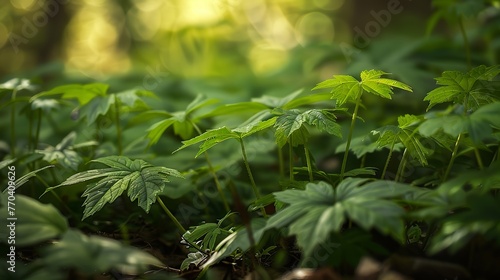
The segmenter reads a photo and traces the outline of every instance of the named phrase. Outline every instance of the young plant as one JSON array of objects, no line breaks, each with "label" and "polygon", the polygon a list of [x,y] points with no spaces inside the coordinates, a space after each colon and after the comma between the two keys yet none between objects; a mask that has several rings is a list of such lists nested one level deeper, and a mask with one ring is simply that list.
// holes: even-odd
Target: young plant
[{"label": "young plant", "polygon": [[[266,119],[276,114],[277,112],[290,110],[327,100],[330,98],[330,94],[321,94],[300,96],[303,92],[302,90],[298,90],[282,98],[264,95],[258,98],[252,98],[250,102],[242,102],[224,105],[217,108],[206,115],[211,117],[222,116],[232,114],[236,114],[249,113],[253,114],[243,125],[249,124],[253,122]],[[284,162],[282,148],[278,146],[278,159],[280,175],[283,179],[284,176]],[[293,163],[291,163],[290,168],[293,168]],[[290,157],[292,154],[290,151]]]},{"label": "young plant", "polygon": [[340,125],[335,122],[335,115],[327,110],[313,109],[302,112],[296,109],[293,109],[282,112],[276,110],[272,111],[279,115],[274,126],[276,130],[275,135],[279,150],[288,142],[290,149],[290,180],[293,181],[293,163],[292,148],[303,144],[310,183],[313,181],[313,173],[309,150],[307,146],[309,135],[309,133],[305,124],[317,127],[320,131],[324,131],[335,136],[340,138],[342,137]]},{"label": "young plant", "polygon": [[396,144],[400,143],[404,146],[405,150],[403,154],[404,155],[397,172],[395,181],[398,181],[400,173],[403,172],[406,161],[406,155],[408,154],[419,161],[422,166],[426,166],[428,164],[427,159],[431,152],[426,148],[424,147],[416,133],[417,131],[416,126],[421,122],[421,118],[409,114],[398,117],[398,126],[390,125],[371,131],[374,134],[379,134],[380,136],[376,142],[379,147],[389,147],[389,153],[382,172],[381,179],[384,179],[391,157],[393,151]]},{"label": "young plant", "polygon": [[265,121],[257,121],[244,126],[233,129],[230,129],[225,126],[217,129],[210,130],[200,135],[188,140],[181,142],[184,144],[173,153],[198,143],[203,142],[200,146],[198,152],[195,157],[197,157],[211,148],[224,141],[231,139],[237,140],[240,144],[242,154],[247,173],[251,183],[252,188],[256,198],[259,199],[260,195],[250,168],[244,143],[244,138],[273,126],[276,121],[277,117],[273,117]]},{"label": "young plant", "polygon": [[10,101],[3,104],[0,108],[4,106],[11,105],[10,124],[10,147],[11,157],[14,158],[16,157],[16,147],[17,143],[16,138],[16,103],[24,100],[24,99],[17,97],[17,93],[23,90],[33,90],[33,85],[31,85],[30,81],[26,79],[21,79],[15,78],[0,85],[0,92],[11,92],[11,96]]},{"label": "young plant", "polygon": [[348,156],[356,119],[358,116],[358,110],[362,102],[362,94],[367,92],[390,100],[393,93],[393,87],[412,92],[411,87],[401,82],[392,79],[382,78],[382,75],[389,74],[379,70],[365,70],[360,73],[361,80],[359,81],[354,77],[346,75],[334,75],[333,78],[320,83],[312,89],[332,88],[331,92],[332,94],[331,98],[336,100],[337,108],[348,102],[354,102],[355,104],[350,127],[345,151],[342,163],[340,175],[340,180],[344,179],[344,175]]},{"label": "young plant", "polygon": [[347,219],[357,224],[365,230],[376,229],[384,234],[388,234],[403,243],[404,235],[403,208],[389,199],[417,191],[417,189],[407,185],[389,181],[374,181],[370,183],[368,179],[352,178],[346,178],[335,188],[324,182],[308,183],[305,190],[290,190],[274,193],[277,200],[289,205],[268,219],[265,229],[289,227],[289,235],[297,235],[297,243],[303,250],[304,255],[303,259],[307,259],[313,252],[317,245],[324,242],[332,232],[340,232]]},{"label": "young plant", "polygon": [[[461,114],[445,115],[435,118],[431,118],[426,121],[420,126],[419,130],[422,135],[428,136],[433,134],[442,128],[444,132],[456,138],[456,140],[449,163],[443,177],[443,182],[447,179],[455,160],[458,155],[458,150],[464,135],[468,133],[474,143],[479,144],[481,140],[491,134],[491,125],[497,126],[495,119],[495,109],[497,105],[493,105],[485,109],[481,109],[486,105],[498,100],[498,84],[492,81],[500,72],[500,66],[479,66],[466,73],[455,71],[446,71],[436,80],[439,87],[428,93],[424,100],[429,102],[428,110],[437,104],[451,102],[460,108]],[[476,146],[474,151],[478,165],[482,168],[483,164]]]},{"label": "young plant", "polygon": [[187,232],[180,223],[165,205],[159,196],[163,191],[170,176],[181,178],[184,177],[176,170],[164,167],[156,167],[142,160],[132,160],[126,157],[120,156],[111,156],[90,161],[100,163],[107,166],[107,168],[93,169],[81,172],[73,175],[57,186],[48,188],[44,194],[56,188],[98,180],[97,182],[88,184],[86,189],[82,196],[87,197],[83,205],[85,207],[82,220],[94,214],[103,208],[105,204],[114,202],[123,192],[127,190],[127,194],[132,202],[137,199],[139,205],[147,214],[152,204],[157,201],[165,212],[174,223],[181,233]]},{"label": "young plant", "polygon": [[[133,124],[158,117],[163,117],[164,119],[154,124],[148,128],[148,132],[146,136],[149,140],[149,144],[150,146],[158,142],[160,138],[167,129],[172,126],[175,134],[180,136],[184,140],[191,138],[194,130],[199,135],[203,134],[197,124],[206,117],[198,115],[197,114],[200,110],[218,102],[216,99],[207,99],[202,95],[198,95],[186,108],[186,110],[172,113],[169,113],[165,111],[148,111],[140,114],[131,120],[132,125]],[[230,213],[230,208],[215,170],[207,152],[204,153],[204,154],[208,167],[225,208],[226,212]]]},{"label": "young plant", "polygon": [[137,90],[133,89],[116,93],[107,93],[109,86],[105,84],[97,83],[84,85],[74,84],[56,87],[48,91],[42,92],[33,96],[30,100],[31,103],[42,97],[57,95],[61,95],[60,99],[77,99],[79,104],[74,111],[79,118],[86,118],[88,125],[96,123],[96,129],[99,129],[96,120],[100,117],[108,115],[113,121],[116,128],[117,154],[122,156],[123,150],[122,135],[123,131],[121,123],[122,113],[134,111],[143,111],[150,108],[142,99],[142,97],[151,97],[156,98],[155,94],[151,92],[143,90]]}]

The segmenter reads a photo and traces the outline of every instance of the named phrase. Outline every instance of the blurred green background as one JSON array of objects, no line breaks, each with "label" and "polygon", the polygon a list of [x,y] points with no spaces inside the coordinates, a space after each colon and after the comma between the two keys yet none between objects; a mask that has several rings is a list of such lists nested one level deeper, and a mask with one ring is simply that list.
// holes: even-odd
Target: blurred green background
[{"label": "blurred green background", "polygon": [[[37,77],[50,85],[63,83],[62,77],[106,80],[123,78],[120,84],[142,85],[146,89],[161,92],[162,87],[176,79],[210,79],[210,87],[226,87],[226,92],[238,92],[253,89],[262,93],[255,83],[261,84],[267,91],[277,87],[285,91],[311,85],[338,72],[357,73],[362,69],[377,68],[397,74],[403,81],[423,90],[427,88],[423,83],[433,76],[427,70],[438,73],[444,69],[466,68],[458,25],[440,19],[432,31],[428,25],[440,1],[433,1],[387,0],[376,1],[318,0],[258,0],[252,1],[230,0],[161,0],[121,1],[85,0],[79,1],[57,0],[38,1],[34,0],[1,0],[0,21],[0,79],[5,80],[13,76]],[[491,21],[498,19],[498,9],[491,7],[465,18],[466,27],[475,52],[474,60],[478,63],[493,64],[498,62],[498,24],[491,26]]]}]

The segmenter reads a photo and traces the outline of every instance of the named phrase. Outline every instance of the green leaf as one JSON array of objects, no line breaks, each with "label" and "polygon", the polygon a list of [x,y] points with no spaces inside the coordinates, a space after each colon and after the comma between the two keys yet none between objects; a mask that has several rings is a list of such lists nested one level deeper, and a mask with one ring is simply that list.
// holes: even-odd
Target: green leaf
[{"label": "green leaf", "polygon": [[497,214],[500,213],[500,198],[487,195],[481,195],[473,194],[468,197],[467,205],[471,208],[448,217],[441,226],[439,232],[433,237],[430,248],[430,253],[436,253],[446,249],[453,253],[455,253],[462,248],[476,235],[482,235],[486,240],[499,241],[500,231],[500,216]]},{"label": "green leaf", "polygon": [[120,104],[123,104],[127,106],[132,107],[136,106],[138,104],[146,108],[148,107],[144,102],[141,97],[145,96],[146,97],[150,97],[157,98],[157,96],[153,93],[149,91],[144,90],[130,89],[132,90],[128,90],[113,94],[120,102]]},{"label": "green leaf", "polygon": [[[37,173],[49,168],[53,168],[54,166],[52,165],[48,165],[50,166],[45,166],[36,170],[30,172],[16,179],[15,184],[15,188],[17,189],[26,183],[33,177],[37,176]],[[2,192],[6,193],[8,189],[7,188]],[[0,168],[1,170],[1,166]]]},{"label": "green leaf", "polygon": [[405,84],[395,80],[385,78],[381,78],[382,75],[389,74],[379,70],[367,70],[360,72],[361,82],[351,76],[345,75],[335,75],[333,78],[320,83],[312,89],[332,88],[332,94],[331,98],[337,100],[337,106],[341,106],[349,101],[357,100],[364,91],[389,99],[393,93],[393,87],[399,88],[408,91],[412,91],[411,87]]},{"label": "green leaf", "polygon": [[156,167],[142,160],[132,160],[126,157],[120,156],[111,156],[94,160],[91,162],[97,162],[108,166],[110,168],[96,169],[90,170],[78,173],[69,177],[66,181],[57,186],[51,188],[48,190],[64,186],[86,182],[97,179],[101,179],[97,182],[89,185],[82,196],[87,197],[83,205],[85,206],[83,219],[87,218],[101,209],[107,203],[111,203],[126,190],[128,190],[127,195],[130,197],[131,201],[138,200],[138,204],[144,211],[149,212],[151,204],[155,202],[157,195],[161,193],[165,187],[165,183],[169,181],[169,176],[184,178],[178,171],[164,167]]},{"label": "green leaf", "polygon": [[[500,67],[496,66],[487,67],[483,65],[473,69],[466,73],[464,73],[457,71],[447,71],[443,72],[441,77],[436,78],[437,84],[441,86],[428,93],[424,100],[430,102],[427,110],[440,103],[451,102],[462,104],[467,96],[469,97],[469,104],[466,105],[471,109],[476,109],[485,103],[480,100],[486,100],[487,102],[495,99],[488,88],[488,84],[484,81],[489,81],[500,73]],[[489,95],[489,98],[485,99],[485,95]]]},{"label": "green leaf", "polygon": [[202,249],[208,249],[211,251],[213,251],[220,241],[221,241],[228,236],[230,232],[221,228],[219,224],[211,223],[206,223],[195,227],[191,227],[189,231],[186,232],[182,237],[192,243],[197,243],[198,240],[204,237],[203,241],[200,247]]},{"label": "green leaf", "polygon": [[296,235],[298,244],[304,250],[305,260],[309,257],[315,247],[325,241],[331,232],[339,232],[347,217],[367,231],[373,227],[381,232],[392,236],[402,243],[404,238],[403,208],[387,199],[413,193],[416,189],[407,185],[388,181],[375,181],[366,183],[369,179],[345,178],[334,191],[332,186],[324,182],[306,184],[306,190],[288,190],[275,193],[276,199],[290,205],[268,219],[266,229],[290,226],[290,234]]},{"label": "green leaf", "polygon": [[163,135],[164,131],[174,124],[177,120],[170,118],[158,122],[154,124],[150,127],[147,129],[147,133],[146,137],[150,140],[148,145],[150,146],[158,142],[161,136]]},{"label": "green leaf", "polygon": [[183,146],[174,151],[174,153],[180,150],[201,142],[204,143],[200,145],[199,150],[195,157],[197,157],[211,148],[220,143],[230,139],[236,139],[240,141],[245,137],[246,137],[270,127],[276,122],[276,117],[274,117],[265,121],[255,121],[245,126],[236,128],[231,130],[225,126],[220,128],[216,129],[209,130],[202,134],[191,139],[182,142]]},{"label": "green leaf", "polygon": [[243,138],[249,136],[272,126],[275,124],[278,117],[273,117],[265,121],[256,121],[247,125],[233,129],[232,131],[240,134],[242,139]]},{"label": "green leaf", "polygon": [[376,141],[380,147],[389,147],[395,144],[402,143],[412,157],[412,158],[416,159],[424,166],[428,164],[427,157],[431,154],[430,150],[423,146],[420,140],[420,136],[416,133],[417,129],[415,126],[421,122],[421,118],[413,115],[406,114],[406,115],[398,117],[398,126],[389,125],[372,131],[372,134],[381,136]]},{"label": "green leaf", "polygon": [[79,113],[79,118],[82,119],[85,117],[89,126],[95,123],[96,119],[100,116],[107,115],[111,107],[115,103],[115,99],[113,95],[108,96],[97,96],[93,98],[80,108]]},{"label": "green leaf", "polygon": [[499,128],[500,126],[500,102],[495,102],[481,107],[468,116],[453,114],[430,114],[430,118],[423,122],[419,127],[419,131],[422,136],[427,137],[431,136],[441,131],[455,138],[462,133],[468,133],[473,143],[476,145],[482,144],[484,139],[492,136],[492,127]]},{"label": "green leaf", "polygon": [[[11,211],[15,211],[15,217],[18,219],[14,221],[15,225],[15,244],[18,246],[31,246],[59,236],[68,230],[68,223],[64,217],[53,205],[47,204],[43,204],[32,198],[21,195],[16,195],[14,201],[7,200],[7,194],[2,194],[2,205],[0,214],[0,218],[9,225],[10,221],[6,219],[13,217],[8,215]],[[9,235],[9,227],[3,226],[0,230],[0,234],[3,240],[7,241]]]},{"label": "green leaf", "polygon": [[199,267],[203,262],[207,260],[207,255],[201,252],[195,252],[193,253],[188,253],[187,258],[182,263],[180,267],[180,270],[183,271],[189,269],[191,264],[194,265],[194,268],[199,268]]},{"label": "green leaf", "polygon": [[303,127],[304,120],[299,110],[295,109],[285,111],[285,113],[279,116],[274,126],[276,130],[275,133],[276,141],[279,147],[283,147],[291,138],[291,140],[294,146],[306,143],[309,135],[307,128]]},{"label": "green leaf", "polygon": [[56,95],[62,94],[61,99],[77,99],[80,105],[84,105],[90,101],[97,96],[105,96],[109,86],[105,84],[99,83],[94,83],[92,84],[82,85],[78,84],[74,84],[59,86],[47,91],[42,92],[31,97],[30,102],[41,97]]},{"label": "green leaf", "polygon": [[46,248],[43,252],[43,261],[46,266],[56,268],[60,270],[75,269],[80,273],[87,276],[98,275],[114,269],[125,274],[136,274],[146,270],[148,266],[152,265],[157,266],[162,266],[162,263],[154,257],[136,248],[124,245],[115,240],[110,239],[97,236],[87,236],[76,230],[68,230],[60,241]]},{"label": "green leaf", "polygon": [[71,132],[58,144],[54,148],[53,146],[49,146],[43,150],[37,150],[37,152],[43,154],[43,160],[51,164],[59,164],[64,167],[70,169],[77,170],[82,161],[82,159],[78,153],[74,151],[73,144],[77,136],[75,132]]},{"label": "green leaf", "polygon": [[[238,249],[245,253],[250,247],[250,243],[247,229],[244,227],[226,237],[223,241],[219,243],[215,250],[216,251],[207,261],[203,266],[203,268],[209,267],[230,255]],[[251,220],[251,227],[255,243],[258,244],[260,241],[266,229],[265,228],[266,220],[262,218],[256,218]]]}]

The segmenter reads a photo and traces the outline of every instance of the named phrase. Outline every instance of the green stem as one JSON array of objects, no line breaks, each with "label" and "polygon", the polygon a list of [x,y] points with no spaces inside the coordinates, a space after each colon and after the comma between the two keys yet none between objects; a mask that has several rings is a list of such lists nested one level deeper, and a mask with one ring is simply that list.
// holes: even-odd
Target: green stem
[{"label": "green stem", "polygon": [[257,199],[260,199],[260,196],[253,176],[248,162],[244,144],[242,139],[239,139],[240,144],[242,152],[244,163],[250,180],[252,187],[254,193]]},{"label": "green stem", "polygon": [[309,177],[309,181],[312,182],[313,182],[313,178],[312,167],[311,161],[309,153],[309,151],[306,144],[304,144],[304,150],[306,158],[308,173]]},{"label": "green stem", "polygon": [[393,142],[391,144],[390,150],[387,158],[384,167],[381,177],[381,179],[384,179],[389,163],[392,156],[393,151],[395,143],[395,140],[393,140]]},{"label": "green stem", "polygon": [[405,166],[406,164],[406,160],[408,153],[406,147],[404,151],[404,152],[396,174],[395,178],[395,182],[397,182],[399,181],[401,176],[404,171]]},{"label": "green stem", "polygon": [[36,130],[34,142],[34,147],[33,147],[35,150],[38,146],[40,131],[41,127],[42,111],[41,109],[38,109],[37,125]]},{"label": "green stem", "polygon": [[360,93],[358,98],[357,98],[355,107],[354,112],[352,116],[352,118],[349,132],[345,151],[342,164],[340,175],[340,181],[342,181],[344,176],[346,165],[352,138],[353,132],[355,126],[355,122],[356,120],[362,94]]},{"label": "green stem", "polygon": [[15,158],[16,154],[15,148],[16,146],[16,133],[15,124],[16,108],[16,104],[14,100],[16,99],[17,91],[15,88],[12,93],[12,95],[11,99],[13,102],[12,101],[11,114],[10,124],[11,136],[11,152],[12,158]]},{"label": "green stem", "polygon": [[159,203],[161,207],[167,215],[174,223],[177,228],[181,231],[182,235],[187,232],[177,219],[170,211],[165,205],[159,196],[157,196],[156,199],[158,203]]},{"label": "green stem", "polygon": [[33,134],[33,111],[30,110],[29,113],[28,134],[28,149],[31,153],[33,150],[33,138],[32,140]]},{"label": "green stem", "polygon": [[293,166],[293,152],[292,145],[292,141],[290,138],[289,143],[289,177],[290,181],[294,181]]},{"label": "green stem", "polygon": [[284,161],[282,148],[278,146],[278,151],[279,167],[280,178],[283,179],[284,177]]},{"label": "green stem", "polygon": [[[252,187],[253,191],[256,197],[256,199],[260,199],[260,195],[258,190],[254,179],[249,165],[246,153],[245,148],[243,141],[243,139],[239,139],[239,140],[241,147],[244,162]],[[264,217],[267,217],[267,214],[263,206],[261,209],[261,210]]]},{"label": "green stem", "polygon": [[117,145],[118,155],[122,155],[123,150],[122,145],[122,131],[120,123],[120,108],[119,99],[118,99],[115,94],[115,112],[117,140]]},{"label": "green stem", "polygon": [[474,148],[474,152],[475,154],[476,160],[481,171],[482,170],[484,169],[484,165],[480,154],[478,149],[476,148]]},{"label": "green stem", "polygon": [[471,55],[468,38],[465,30],[463,20],[463,16],[460,16],[459,19],[459,24],[460,30],[464,41],[465,53],[468,67],[470,70],[472,66],[471,61]]},{"label": "green stem", "polygon": [[[209,172],[211,173],[215,183],[217,189],[225,208],[226,212],[227,213],[231,212],[229,205],[224,195],[220,182],[210,159],[208,155],[208,152],[204,152],[205,157],[207,164],[209,168]],[[190,122],[200,136],[202,134],[200,129],[199,128],[194,122],[190,121]]]},{"label": "green stem", "polygon": [[361,158],[360,168],[364,168],[365,167],[367,154],[365,153]]},{"label": "green stem", "polygon": [[460,133],[457,138],[454,148],[453,152],[452,153],[451,158],[448,165],[444,175],[443,178],[442,182],[445,182],[447,179],[451,170],[451,168],[457,155],[458,147],[459,147],[462,136],[462,133]]}]

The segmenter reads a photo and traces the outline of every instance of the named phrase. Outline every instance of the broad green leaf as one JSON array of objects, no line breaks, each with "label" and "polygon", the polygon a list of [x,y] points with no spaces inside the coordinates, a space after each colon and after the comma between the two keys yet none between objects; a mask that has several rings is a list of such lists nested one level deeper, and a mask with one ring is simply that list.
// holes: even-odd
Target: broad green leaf
[{"label": "broad green leaf", "polygon": [[85,206],[83,219],[87,218],[101,209],[107,203],[111,203],[126,190],[131,201],[137,200],[139,205],[144,211],[149,212],[151,204],[155,202],[157,195],[161,193],[165,187],[166,182],[169,182],[169,176],[182,178],[183,177],[178,171],[164,167],[156,167],[142,160],[132,160],[126,157],[120,156],[112,156],[94,160],[91,162],[97,162],[108,166],[109,168],[96,169],[84,171],[71,176],[64,182],[50,189],[101,179],[97,182],[89,185],[82,196],[87,197],[83,205]]},{"label": "broad green leaf", "polygon": [[[8,226],[11,221],[7,219],[14,217],[18,219],[14,221],[15,225],[15,246],[32,246],[59,236],[68,230],[68,225],[66,219],[62,215],[53,205],[47,204],[43,204],[32,198],[21,195],[16,195],[14,201],[7,200],[7,194],[2,194],[2,204],[0,217]],[[1,239],[7,242],[10,230],[9,227],[4,225],[0,230]],[[12,212],[15,215],[8,215]]]},{"label": "broad green leaf", "polygon": [[59,164],[66,168],[72,169],[76,171],[81,163],[82,159],[78,153],[73,149],[73,144],[77,136],[75,132],[71,132],[58,144],[54,148],[53,146],[49,146],[43,150],[37,150],[37,152],[43,154],[43,160],[51,164]]},{"label": "broad green leaf", "polygon": [[174,133],[184,139],[188,139],[193,135],[195,123],[200,119],[208,116],[195,117],[194,115],[198,110],[218,102],[216,99],[207,99],[203,95],[199,95],[187,106],[186,110],[170,113],[163,111],[154,111],[141,114],[132,120],[132,125],[143,121],[147,121],[157,117],[162,117],[166,118],[154,124],[148,128],[148,133],[146,137],[150,140],[149,145],[150,146],[158,142],[158,141],[165,130],[172,126],[174,127]]},{"label": "broad green leaf", "polygon": [[335,122],[335,118],[336,119],[335,115],[325,110],[311,109],[301,114],[304,123],[306,123],[317,128],[318,130],[326,132],[337,137],[342,138],[341,130],[341,126]]},{"label": "broad green leaf", "polygon": [[268,109],[268,106],[258,102],[239,102],[241,103],[230,104],[224,105],[216,108],[216,109],[209,113],[203,116],[205,117],[222,116],[232,114],[233,114],[256,113]]},{"label": "broad green leaf", "polygon": [[171,118],[170,118],[158,122],[154,124],[150,127],[147,129],[147,133],[146,137],[150,140],[148,145],[150,146],[158,142],[161,136],[163,135],[164,131],[174,124],[177,121]]},{"label": "broad green leaf", "polygon": [[277,144],[281,147],[291,140],[293,146],[295,146],[306,143],[308,138],[308,131],[304,124],[308,124],[317,127],[320,131],[324,131],[330,134],[332,134],[338,137],[342,137],[341,132],[341,127],[335,121],[335,116],[331,113],[325,110],[315,109],[308,110],[302,113],[296,109],[292,109],[283,112],[276,121],[275,126],[276,130],[275,135]]},{"label": "broad green leaf", "polygon": [[198,110],[204,107],[215,104],[219,102],[218,100],[213,98],[208,98],[207,100],[206,96],[199,94],[191,103],[187,105],[185,112],[186,115],[189,116],[194,113]]},{"label": "broad green leaf", "polygon": [[140,103],[143,107],[147,108],[147,106],[144,102],[141,97],[148,97],[157,98],[157,96],[153,93],[149,91],[144,90],[130,89],[132,90],[128,90],[121,92],[113,94],[115,98],[119,100],[121,104],[123,104],[129,107],[133,107]]},{"label": "broad green leaf", "polygon": [[464,73],[457,71],[447,71],[443,72],[441,77],[436,78],[437,84],[441,86],[428,93],[424,100],[430,102],[427,110],[440,103],[451,102],[463,104],[468,96],[468,102],[467,106],[471,109],[475,109],[484,104],[481,100],[491,101],[495,99],[490,91],[486,82],[491,80],[500,73],[500,67],[496,66],[487,67],[483,65],[475,68],[466,73]]},{"label": "broad green leaf", "polygon": [[68,230],[63,236],[60,241],[44,249],[42,261],[48,266],[62,270],[74,269],[85,276],[98,275],[109,271],[113,269],[121,272],[125,274],[137,274],[146,270],[150,265],[159,266],[163,266],[159,260],[149,254],[142,251],[136,248],[124,245],[115,240],[96,236],[87,236],[76,230]]},{"label": "broad green leaf", "polygon": [[453,114],[444,114],[430,115],[430,118],[423,122],[419,127],[419,131],[422,136],[427,137],[431,136],[441,131],[455,138],[462,133],[468,133],[472,141],[476,145],[480,145],[484,139],[492,136],[493,127],[500,128],[500,102],[495,102],[481,107],[468,116]]},{"label": "broad green leaf", "polygon": [[172,114],[162,110],[147,110],[149,111],[142,112],[138,114],[133,117],[128,121],[128,125],[131,126],[157,118],[164,118],[166,119],[172,117]]},{"label": "broad green leaf", "polygon": [[416,191],[416,188],[403,184],[390,181],[384,181],[380,180],[371,182],[367,179],[353,178],[346,178],[334,190],[332,186],[324,182],[306,184],[306,190],[288,190],[275,193],[276,199],[289,205],[271,217],[267,222],[266,229],[290,226],[290,234],[296,235],[298,244],[304,251],[306,260],[317,245],[324,242],[331,232],[340,232],[344,223],[348,218],[367,231],[374,228],[381,232],[392,236],[402,243],[404,239],[404,226],[403,219],[404,209],[388,199],[395,197],[400,197]]},{"label": "broad green leaf", "polygon": [[263,130],[268,128],[274,125],[277,119],[277,117],[273,117],[265,121],[257,121],[244,126],[233,129],[232,131],[240,134],[242,138],[246,137]]},{"label": "broad green leaf", "polygon": [[203,142],[200,146],[197,155],[194,157],[197,157],[211,148],[220,143],[230,139],[236,139],[242,141],[243,138],[270,127],[275,123],[277,117],[274,117],[265,121],[256,121],[249,124],[245,126],[236,128],[231,130],[225,126],[220,128],[216,129],[209,130],[202,134],[191,139],[182,142],[183,146],[174,151],[174,153],[180,150],[198,143]]},{"label": "broad green leaf", "polygon": [[289,103],[298,97],[302,92],[302,90],[298,90],[282,98],[271,96],[267,96],[265,95],[261,97],[257,98],[252,98],[252,102],[257,102],[265,105],[270,108],[282,108]]},{"label": "broad green leaf", "polygon": [[115,99],[113,95],[108,96],[96,96],[87,102],[80,108],[79,113],[79,118],[81,119],[86,118],[87,123],[89,126],[95,123],[96,119],[100,116],[107,115],[111,107],[115,103]]},{"label": "broad green leaf", "polygon": [[380,78],[384,75],[389,74],[379,70],[367,70],[360,72],[361,82],[351,76],[345,75],[334,75],[333,78],[320,83],[312,89],[332,88],[332,99],[336,99],[337,105],[338,107],[350,101],[354,101],[358,99],[364,91],[389,99],[393,93],[393,87],[399,88],[408,91],[412,91],[411,87],[405,84],[395,80],[384,78]]},{"label": "broad green leaf", "polygon": [[85,85],[75,84],[65,85],[56,87],[48,91],[45,91],[35,95],[30,99],[30,102],[41,97],[56,95],[62,94],[61,99],[77,99],[80,105],[84,105],[90,101],[97,96],[105,96],[109,86],[105,84],[99,83],[94,83]]},{"label": "broad green leaf", "polygon": [[[202,134],[188,140],[182,141],[183,145],[173,152],[178,152],[178,151],[198,143],[205,141],[210,141],[210,144],[205,145],[205,151],[211,147],[225,140],[234,138],[238,138],[238,133],[232,132],[229,128],[225,127],[209,130]],[[200,154],[202,153],[198,153],[198,155]]]},{"label": "broad green leaf", "polygon": [[276,130],[275,133],[276,141],[279,147],[283,147],[291,138],[291,140],[294,146],[306,143],[309,135],[307,128],[303,126],[304,120],[299,110],[295,109],[285,111],[285,113],[279,116],[274,126]]}]

